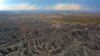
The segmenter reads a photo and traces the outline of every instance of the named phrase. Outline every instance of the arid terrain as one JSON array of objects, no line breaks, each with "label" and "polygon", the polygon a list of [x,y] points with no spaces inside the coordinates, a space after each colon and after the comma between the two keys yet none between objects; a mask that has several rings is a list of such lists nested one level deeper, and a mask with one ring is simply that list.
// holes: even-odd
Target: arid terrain
[{"label": "arid terrain", "polygon": [[100,14],[0,14],[0,56],[100,56]]}]

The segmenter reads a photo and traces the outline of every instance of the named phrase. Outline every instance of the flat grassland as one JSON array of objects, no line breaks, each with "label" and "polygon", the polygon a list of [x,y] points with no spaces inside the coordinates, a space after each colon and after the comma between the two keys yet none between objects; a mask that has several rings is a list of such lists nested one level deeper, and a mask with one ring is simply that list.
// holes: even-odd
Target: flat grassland
[{"label": "flat grassland", "polygon": [[62,23],[60,22],[65,23],[73,23],[86,24],[100,24],[100,14],[63,14],[65,15],[61,15],[51,16],[52,17],[48,20],[55,22],[59,22]]}]

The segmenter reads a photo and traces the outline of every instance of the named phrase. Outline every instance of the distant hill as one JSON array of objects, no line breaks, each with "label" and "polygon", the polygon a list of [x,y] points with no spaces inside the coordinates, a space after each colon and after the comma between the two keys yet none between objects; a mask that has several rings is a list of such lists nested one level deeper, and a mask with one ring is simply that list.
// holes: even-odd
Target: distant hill
[{"label": "distant hill", "polygon": [[60,14],[58,13],[63,14],[71,14],[84,13],[100,13],[100,12],[96,11],[82,10],[84,11],[80,10],[75,11],[77,10],[73,11],[74,10],[7,10],[5,11],[0,11],[0,14],[27,14],[25,13],[29,14],[40,13],[55,13]]}]

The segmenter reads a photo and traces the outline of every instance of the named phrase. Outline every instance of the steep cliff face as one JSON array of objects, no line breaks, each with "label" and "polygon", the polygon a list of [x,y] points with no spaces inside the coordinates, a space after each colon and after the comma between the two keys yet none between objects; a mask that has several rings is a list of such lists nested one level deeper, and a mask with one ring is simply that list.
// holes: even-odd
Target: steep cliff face
[{"label": "steep cliff face", "polygon": [[[16,27],[9,28],[8,26],[9,30],[10,31],[5,33],[11,35],[7,35],[10,37],[5,36],[5,39],[7,39],[7,41],[1,38],[3,37],[0,37],[0,44],[1,42],[0,46],[0,56],[100,56],[100,25],[92,24],[93,25],[89,24],[88,25],[72,24],[57,24],[45,22],[38,21],[30,22],[26,21],[28,22],[23,21],[25,22],[15,23],[17,24]],[[0,33],[2,33],[1,30]],[[1,40],[3,41],[2,43]],[[9,33],[13,33],[11,34]],[[15,33],[16,32],[18,33]],[[19,36],[21,37],[18,37]]]}]

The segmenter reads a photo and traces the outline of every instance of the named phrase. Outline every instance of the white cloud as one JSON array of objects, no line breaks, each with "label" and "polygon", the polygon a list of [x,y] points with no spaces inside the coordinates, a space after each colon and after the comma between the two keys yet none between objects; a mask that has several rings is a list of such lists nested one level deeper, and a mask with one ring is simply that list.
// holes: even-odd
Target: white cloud
[{"label": "white cloud", "polygon": [[89,8],[85,6],[78,4],[71,4],[65,3],[67,4],[63,3],[58,3],[60,4],[56,4],[50,7],[48,6],[49,7],[45,7],[45,9],[49,9],[50,11],[50,9],[53,10],[88,10]]},{"label": "white cloud", "polygon": [[55,4],[51,6],[45,6],[34,4],[25,3],[21,3],[19,4],[0,4],[0,10],[87,10],[88,8],[79,4],[73,4],[63,3]]},{"label": "white cloud", "polygon": [[55,6],[54,4],[54,9],[57,10],[81,10],[82,8],[82,6],[78,4],[56,4]]},{"label": "white cloud", "polygon": [[19,4],[10,4],[12,5],[6,4],[1,4],[0,6],[0,10],[37,10],[38,8],[36,4],[31,4],[33,5],[26,3],[21,3]]},{"label": "white cloud", "polygon": [[42,9],[47,10],[88,10],[91,9],[87,7],[79,4],[73,4],[69,3],[71,4],[65,3],[58,3],[60,4],[55,4],[51,6],[46,6]]}]

